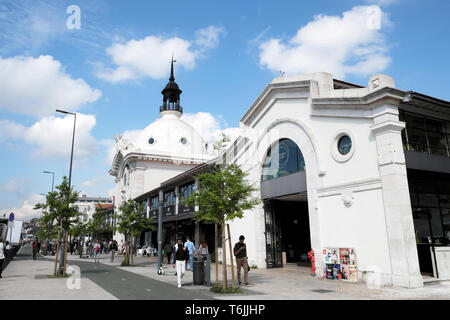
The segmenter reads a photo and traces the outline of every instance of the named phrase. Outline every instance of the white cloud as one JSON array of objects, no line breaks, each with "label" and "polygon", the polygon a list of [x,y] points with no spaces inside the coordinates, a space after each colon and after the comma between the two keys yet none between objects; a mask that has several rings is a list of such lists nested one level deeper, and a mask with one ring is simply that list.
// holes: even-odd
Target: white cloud
[{"label": "white cloud", "polygon": [[196,36],[195,43],[199,46],[204,49],[211,49],[217,47],[219,43],[219,36],[226,33],[225,29],[223,27],[211,26],[206,27],[208,28],[201,29],[196,31]]},{"label": "white cloud", "polygon": [[118,42],[106,49],[107,54],[111,57],[114,67],[108,67],[101,63],[95,63],[96,71],[96,75],[100,78],[113,83],[149,77],[156,79],[166,78],[168,76],[170,57],[174,54],[177,64],[187,70],[194,69],[197,59],[203,56],[204,52],[217,46],[219,42],[219,35],[226,32],[222,27],[210,26],[196,31],[196,38],[192,41],[186,40],[178,37],[166,38],[159,36],[152,35],[140,40],[133,39],[123,43]]},{"label": "white cloud", "polygon": [[[3,129],[0,134],[0,143],[12,139],[21,140],[32,146],[31,155],[34,158],[65,157],[70,156],[73,130],[73,116],[66,116],[62,118],[53,116],[43,118],[29,127],[7,120],[0,120],[0,125]],[[91,131],[97,122],[94,115],[77,114],[74,150],[74,158],[83,159],[98,152],[98,144],[94,137],[91,135]]]},{"label": "white cloud", "polygon": [[270,39],[260,44],[259,64],[275,72],[283,71],[287,74],[296,74],[323,71],[333,73],[336,77],[343,78],[348,74],[365,75],[381,71],[387,67],[391,60],[387,53],[387,47],[382,30],[391,23],[384,12],[377,6],[357,6],[343,13],[342,17],[336,16],[316,15],[313,20],[298,30],[297,34],[286,42],[281,39]]},{"label": "white cloud", "polygon": [[0,213],[5,213],[9,216],[9,213],[13,212],[15,216],[15,220],[28,220],[36,217],[40,217],[42,213],[41,210],[32,210],[37,203],[41,203],[45,201],[45,199],[43,196],[34,194],[25,200],[20,207],[6,208],[0,209]]},{"label": "white cloud", "polygon": [[233,141],[238,135],[239,128],[223,128],[227,124],[222,123],[209,112],[199,112],[197,113],[187,113],[183,115],[181,119],[190,124],[204,139],[204,140],[210,144],[216,142],[220,137],[222,132],[228,136]]},{"label": "white cloud", "polygon": [[27,180],[14,178],[9,180],[5,183],[0,185],[0,191],[11,192],[17,192],[23,185],[26,181]]},{"label": "white cloud", "polygon": [[81,108],[84,104],[94,102],[101,96],[101,92],[97,89],[93,89],[81,78],[75,79],[65,72],[64,68],[59,61],[48,55],[42,55],[37,58],[21,56],[9,58],[4,58],[0,57],[0,90],[0,109],[4,109],[15,113],[26,114],[39,117],[54,114],[55,110],[59,108],[63,108],[69,111],[75,111]]}]

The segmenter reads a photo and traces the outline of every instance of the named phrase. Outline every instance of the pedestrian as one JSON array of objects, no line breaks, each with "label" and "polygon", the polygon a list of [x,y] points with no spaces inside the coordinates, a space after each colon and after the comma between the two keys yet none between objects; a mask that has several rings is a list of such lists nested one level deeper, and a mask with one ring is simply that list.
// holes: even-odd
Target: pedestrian
[{"label": "pedestrian", "polygon": [[0,278],[2,278],[3,264],[5,257],[5,246],[3,242],[3,238],[1,236],[0,239]]},{"label": "pedestrian", "polygon": [[89,240],[88,244],[89,248],[89,254],[90,258],[92,257],[93,253],[93,245],[92,240]]},{"label": "pedestrian", "polygon": [[103,253],[104,243],[102,242],[100,242],[100,253]]},{"label": "pedestrian", "polygon": [[173,250],[173,246],[169,243],[168,243],[164,246],[164,250],[166,257],[167,255],[167,260],[168,262],[166,263],[170,264],[171,262],[171,258]]},{"label": "pedestrian", "polygon": [[237,276],[239,285],[241,285],[241,266],[244,270],[244,277],[245,285],[249,285],[248,280],[248,265],[247,256],[246,245],[244,242],[245,238],[242,234],[239,238],[239,242],[236,243],[233,250],[235,257],[236,255],[237,272]]},{"label": "pedestrian", "polygon": [[114,239],[114,241],[112,241],[109,249],[110,257],[110,262],[114,262],[114,258],[115,252],[116,252],[118,248],[117,247],[117,243]]},{"label": "pedestrian", "polygon": [[205,256],[209,254],[208,248],[207,244],[205,240],[202,240],[200,245],[197,251],[197,254],[200,255]]},{"label": "pedestrian", "polygon": [[193,242],[190,241],[190,237],[188,236],[187,235],[185,245],[189,252],[189,263],[190,261],[189,268],[188,267],[188,261],[186,261],[186,269],[192,271],[193,271],[193,254],[197,253],[196,252],[195,246]]},{"label": "pedestrian", "polygon": [[94,261],[95,263],[99,263],[100,249],[101,248],[100,245],[99,241],[97,240],[95,244],[93,249],[94,255]]},{"label": "pedestrian", "polygon": [[70,254],[73,255],[74,247],[75,244],[74,241],[71,241],[70,248]]},{"label": "pedestrian", "polygon": [[118,252],[121,256],[123,253],[123,239],[122,239],[119,245],[119,249]]},{"label": "pedestrian", "polygon": [[36,260],[37,258],[38,243],[38,239],[37,238],[33,241],[32,246],[32,250],[33,260]]},{"label": "pedestrian", "polygon": [[183,245],[182,239],[178,239],[178,243],[175,245],[173,255],[173,268],[177,267],[176,268],[178,283],[178,288],[182,288],[182,280],[183,276],[184,276],[186,263],[189,257],[189,252],[185,245]]},{"label": "pedestrian", "polygon": [[78,252],[80,259],[82,258],[83,252],[83,243],[80,241],[82,240],[80,240],[77,246]]}]

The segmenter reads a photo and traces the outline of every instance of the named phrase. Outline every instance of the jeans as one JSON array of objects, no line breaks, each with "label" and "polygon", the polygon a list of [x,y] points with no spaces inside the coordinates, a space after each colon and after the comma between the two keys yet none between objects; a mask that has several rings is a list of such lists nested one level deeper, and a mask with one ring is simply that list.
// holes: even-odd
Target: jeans
[{"label": "jeans", "polygon": [[[193,270],[193,255],[191,254],[189,254],[190,270]],[[188,266],[188,262],[187,260],[185,264],[186,268],[187,269],[189,268],[187,268]]]},{"label": "jeans", "polygon": [[114,260],[115,250],[110,250],[110,262],[114,262]]},{"label": "jeans", "polygon": [[178,282],[178,286],[181,287],[182,281],[183,275],[184,277],[185,269],[185,261],[183,260],[177,260],[176,263],[176,269]]},{"label": "jeans", "polygon": [[95,262],[99,260],[100,253],[94,253],[94,262]]}]

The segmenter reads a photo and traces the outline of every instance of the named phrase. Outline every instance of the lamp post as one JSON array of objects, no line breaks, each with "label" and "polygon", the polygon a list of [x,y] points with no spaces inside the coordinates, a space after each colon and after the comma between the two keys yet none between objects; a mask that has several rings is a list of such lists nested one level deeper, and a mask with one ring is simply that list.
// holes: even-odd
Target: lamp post
[{"label": "lamp post", "polygon": [[47,171],[43,171],[43,173],[50,174],[52,174],[52,193],[54,190],[54,179],[55,173],[53,172]]},{"label": "lamp post", "polygon": [[[74,113],[62,110],[57,110],[55,111],[61,113],[65,114],[74,115],[74,119],[73,134],[72,138],[71,157],[70,162],[69,181],[69,188],[70,190],[71,186],[72,166],[73,160],[74,140],[75,136],[76,118],[76,114]],[[62,245],[60,249],[60,264],[59,273],[63,275],[63,269],[65,265],[64,256],[65,258],[64,250],[65,252],[65,243],[66,233],[64,229],[63,228],[63,219],[61,219],[62,241]]]}]

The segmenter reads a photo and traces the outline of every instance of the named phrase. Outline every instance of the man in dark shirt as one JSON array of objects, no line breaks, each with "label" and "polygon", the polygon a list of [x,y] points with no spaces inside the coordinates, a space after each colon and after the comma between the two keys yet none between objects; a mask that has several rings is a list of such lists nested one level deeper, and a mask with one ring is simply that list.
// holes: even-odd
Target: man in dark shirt
[{"label": "man in dark shirt", "polygon": [[249,285],[248,280],[248,265],[247,258],[246,245],[244,242],[245,238],[242,234],[239,238],[239,242],[235,244],[233,252],[236,257],[237,267],[237,272],[238,282],[240,286],[242,284],[241,279],[241,266],[244,270],[244,277],[245,285]]},{"label": "man in dark shirt", "polygon": [[33,259],[34,260],[38,259],[37,258],[38,246],[38,240],[37,238],[33,241],[32,245]]},{"label": "man in dark shirt", "polygon": [[175,245],[173,255],[173,265],[174,269],[176,267],[177,276],[178,280],[178,288],[182,288],[182,279],[184,275],[186,262],[187,261],[189,257],[189,253],[185,245],[183,244],[182,239],[178,239],[178,243]]}]

